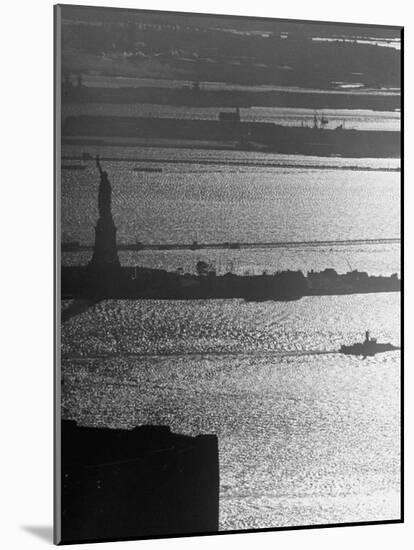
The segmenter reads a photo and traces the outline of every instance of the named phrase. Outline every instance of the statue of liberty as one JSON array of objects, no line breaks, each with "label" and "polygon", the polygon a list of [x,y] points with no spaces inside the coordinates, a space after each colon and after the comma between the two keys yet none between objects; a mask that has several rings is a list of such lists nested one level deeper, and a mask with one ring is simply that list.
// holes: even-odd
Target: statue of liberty
[{"label": "statue of liberty", "polygon": [[99,217],[102,218],[107,216],[111,216],[111,196],[112,192],[111,185],[109,181],[107,172],[102,169],[100,163],[99,157],[97,154],[96,159],[96,164],[98,168],[100,175],[100,184],[98,194],[98,205]]},{"label": "statue of liberty", "polygon": [[96,159],[96,163],[100,176],[100,181],[98,193],[98,210],[99,216],[97,224],[95,228],[95,242],[93,256],[89,265],[96,271],[103,272],[113,271],[120,268],[120,264],[117,251],[116,238],[116,228],[113,220],[111,208],[111,202],[112,188],[106,171],[102,170],[99,157],[97,154]]}]

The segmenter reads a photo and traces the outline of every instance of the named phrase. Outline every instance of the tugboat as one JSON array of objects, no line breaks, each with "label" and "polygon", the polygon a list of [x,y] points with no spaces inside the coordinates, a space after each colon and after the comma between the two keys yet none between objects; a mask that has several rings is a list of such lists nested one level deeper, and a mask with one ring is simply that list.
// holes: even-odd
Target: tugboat
[{"label": "tugboat", "polygon": [[357,356],[361,355],[363,360],[368,356],[374,356],[375,354],[399,349],[401,348],[395,346],[390,343],[378,343],[376,338],[370,338],[369,331],[365,331],[365,340],[361,343],[356,343],[350,346],[342,345],[339,351],[344,354],[353,355]]}]

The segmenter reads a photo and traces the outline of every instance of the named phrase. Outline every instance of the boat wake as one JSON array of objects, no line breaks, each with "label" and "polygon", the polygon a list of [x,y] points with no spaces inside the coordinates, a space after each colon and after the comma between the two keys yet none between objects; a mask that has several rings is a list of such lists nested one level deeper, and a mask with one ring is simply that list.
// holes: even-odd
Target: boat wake
[{"label": "boat wake", "polygon": [[154,353],[138,352],[116,353],[94,354],[80,355],[82,354],[62,354],[62,360],[81,360],[114,359],[143,358],[181,357],[221,357],[248,356],[261,357],[265,356],[284,357],[295,357],[317,355],[326,355],[339,354],[340,350],[294,350],[290,351],[272,350],[253,350],[251,351],[213,351],[175,352],[168,352]]}]

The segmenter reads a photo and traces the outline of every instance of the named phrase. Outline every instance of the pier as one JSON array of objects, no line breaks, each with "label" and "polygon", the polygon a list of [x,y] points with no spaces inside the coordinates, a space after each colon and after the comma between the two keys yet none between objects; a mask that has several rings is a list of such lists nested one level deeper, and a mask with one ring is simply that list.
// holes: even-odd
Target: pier
[{"label": "pier", "polygon": [[[226,167],[230,166],[240,168],[273,168],[294,169],[355,171],[374,172],[400,172],[400,167],[381,167],[353,165],[310,164],[266,160],[248,160],[244,159],[230,160],[226,159],[225,163]],[[130,162],[140,165],[144,164],[167,165],[189,165],[220,166],[222,169],[223,161],[219,159],[215,160],[208,160],[204,158],[178,159],[165,159],[146,157],[137,158],[122,156],[103,156],[100,160],[108,162]],[[83,161],[93,160],[87,152],[84,156],[72,155],[65,155],[61,157],[63,161],[74,161],[78,162]],[[135,172],[146,171],[159,173],[163,171],[163,168],[156,168],[149,166],[131,168]],[[87,165],[78,166],[78,164],[66,164],[61,167],[67,170],[74,170],[85,169]],[[120,147],[128,144],[119,142],[97,142],[101,145],[119,146]],[[79,145],[78,140],[67,140],[64,141],[65,145]],[[92,142],[87,140],[82,141],[83,146],[96,145]],[[149,147],[151,146],[140,142],[139,147]],[[168,148],[167,143],[162,146]]]},{"label": "pier", "polygon": [[[315,241],[293,241],[251,242],[226,242],[198,243],[196,240],[191,243],[156,243],[152,244],[136,243],[117,243],[117,251],[158,250],[201,250],[224,249],[260,249],[264,248],[268,249],[314,247],[353,246],[366,245],[379,245],[383,244],[400,245],[400,238],[379,238],[377,239],[359,239],[337,240]],[[84,244],[77,241],[62,242],[62,252],[72,252],[90,250],[94,250],[94,245],[90,244]]]}]

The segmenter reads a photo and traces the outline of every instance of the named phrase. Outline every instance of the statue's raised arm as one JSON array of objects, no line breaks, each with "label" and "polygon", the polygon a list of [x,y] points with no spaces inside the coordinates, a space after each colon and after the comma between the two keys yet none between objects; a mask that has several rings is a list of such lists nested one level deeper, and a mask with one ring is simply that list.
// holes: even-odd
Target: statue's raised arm
[{"label": "statue's raised arm", "polygon": [[99,155],[96,155],[96,163],[100,173],[101,176],[103,172],[101,167],[100,162]]}]

